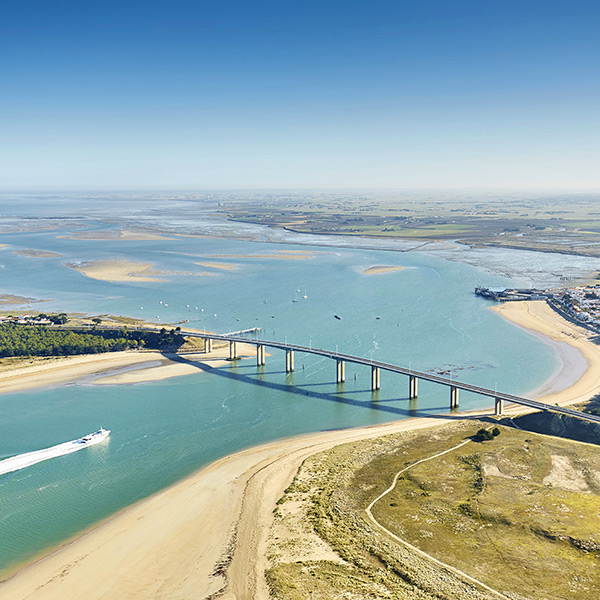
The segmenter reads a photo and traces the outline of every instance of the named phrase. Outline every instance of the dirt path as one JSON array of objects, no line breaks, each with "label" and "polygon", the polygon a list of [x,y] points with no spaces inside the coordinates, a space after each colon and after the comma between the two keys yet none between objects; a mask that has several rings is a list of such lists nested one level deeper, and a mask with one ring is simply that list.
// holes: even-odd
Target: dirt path
[{"label": "dirt path", "polygon": [[373,506],[387,495],[393,491],[397,484],[399,477],[405,472],[422,463],[430,461],[464,446],[473,441],[469,439],[450,448],[426,458],[421,459],[397,472],[390,487],[373,500],[365,510],[366,513],[371,522],[393,539],[423,557],[463,579],[487,591],[492,593],[503,600],[510,600],[507,596],[488,586],[479,580],[472,577],[466,573],[450,565],[439,560],[403,539],[396,535],[384,526],[376,519],[372,513]]}]

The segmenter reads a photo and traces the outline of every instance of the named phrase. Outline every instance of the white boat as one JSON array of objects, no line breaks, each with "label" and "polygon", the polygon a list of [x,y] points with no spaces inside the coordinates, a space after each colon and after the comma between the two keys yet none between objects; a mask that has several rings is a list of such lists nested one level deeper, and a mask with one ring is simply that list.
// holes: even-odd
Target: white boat
[{"label": "white boat", "polygon": [[0,475],[19,470],[49,459],[75,452],[89,446],[98,444],[109,436],[110,430],[102,429],[77,439],[40,450],[21,454],[0,461]]},{"label": "white boat", "polygon": [[99,443],[105,439],[110,434],[110,430],[106,430],[101,427],[99,430],[93,433],[87,435],[74,441],[74,443],[84,444],[89,445],[93,445]]}]

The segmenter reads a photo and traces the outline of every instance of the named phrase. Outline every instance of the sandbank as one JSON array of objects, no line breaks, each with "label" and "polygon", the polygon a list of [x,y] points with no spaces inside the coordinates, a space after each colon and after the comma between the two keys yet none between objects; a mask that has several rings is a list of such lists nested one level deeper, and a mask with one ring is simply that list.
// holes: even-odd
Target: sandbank
[{"label": "sandbank", "polygon": [[158,277],[161,273],[155,270],[153,265],[149,263],[138,263],[125,260],[101,260],[79,263],[65,263],[66,266],[81,273],[89,278],[105,281],[120,282],[159,282],[165,280]]},{"label": "sandbank", "polygon": [[[445,424],[456,418],[443,416],[410,419],[369,427],[316,433],[261,445],[217,460],[186,479],[126,509],[42,559],[30,565],[0,585],[0,597],[10,599],[34,598],[44,600],[54,600],[83,595],[89,598],[193,598],[220,597],[231,600],[244,598],[265,599],[269,597],[263,575],[266,565],[267,541],[274,507],[302,463],[308,456],[341,443]],[[506,303],[494,309],[513,322],[576,348],[586,360],[590,368],[568,388],[543,397],[544,402],[568,403],[585,399],[599,390],[600,350],[590,341],[585,331],[565,321],[542,302]],[[523,412],[523,407],[513,405],[506,411],[512,413]],[[468,414],[490,414],[491,409]]]},{"label": "sandbank", "polygon": [[195,264],[211,268],[227,270],[234,270],[238,269],[238,265],[233,264],[229,263],[209,262],[196,262]]},{"label": "sandbank", "polygon": [[406,269],[402,266],[399,266],[377,265],[364,269],[361,273],[368,275],[372,275],[390,272]]},{"label": "sandbank", "polygon": [[52,258],[65,256],[62,254],[50,251],[39,250],[33,249],[22,249],[20,250],[13,250],[12,253],[16,255],[27,257],[36,258]]},{"label": "sandbank", "polygon": [[[59,385],[79,380],[100,385],[117,384],[129,384],[153,381],[190,374],[223,365],[230,353],[227,344],[220,346],[215,346],[211,353],[190,352],[177,354],[177,360],[173,362],[174,355],[150,350],[116,352],[58,358],[49,358],[37,361],[30,365],[0,370],[0,393],[11,393],[35,388]],[[254,347],[246,344],[238,344],[238,352],[242,358],[255,355]]]},{"label": "sandbank", "polygon": [[172,240],[176,238],[161,235],[150,231],[126,230],[103,230],[101,231],[92,231],[74,232],[68,235],[57,236],[58,239],[87,240],[85,241],[142,241],[165,240]]},{"label": "sandbank", "polygon": [[6,244],[0,243],[0,248],[7,247],[8,247],[8,244]]},{"label": "sandbank", "polygon": [[36,303],[43,302],[48,302],[51,300],[45,300],[33,298],[26,297],[10,294],[2,294],[0,297],[0,305],[15,305]]}]

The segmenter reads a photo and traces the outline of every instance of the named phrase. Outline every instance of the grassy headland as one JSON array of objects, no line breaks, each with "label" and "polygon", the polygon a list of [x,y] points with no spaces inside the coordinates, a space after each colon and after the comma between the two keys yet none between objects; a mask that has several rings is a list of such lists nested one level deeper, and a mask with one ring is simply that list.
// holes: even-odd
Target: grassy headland
[{"label": "grassy headland", "polygon": [[[392,491],[373,506],[373,516],[387,530],[440,561],[463,572],[511,598],[592,598],[600,583],[600,537],[597,530],[597,516],[600,511],[600,450],[596,447],[501,426],[501,435],[486,443],[473,442],[406,470]],[[441,598],[498,597],[463,580],[458,575],[412,552],[372,524],[367,517],[364,509],[390,485],[396,473],[410,465],[448,449],[471,437],[483,425],[479,422],[467,422],[419,432],[413,432],[339,446],[307,460],[279,503],[271,546],[271,567],[267,575],[274,595],[278,600],[314,597]]]}]

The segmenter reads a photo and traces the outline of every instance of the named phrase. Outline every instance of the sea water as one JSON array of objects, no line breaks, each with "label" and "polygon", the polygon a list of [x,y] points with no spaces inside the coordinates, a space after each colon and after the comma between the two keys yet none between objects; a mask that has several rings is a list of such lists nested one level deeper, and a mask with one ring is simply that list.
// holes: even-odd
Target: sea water
[{"label": "sea water", "polygon": [[[0,234],[0,263],[1,291],[50,301],[23,309],[125,315],[165,323],[188,321],[189,326],[221,333],[260,326],[260,337],[323,348],[425,370],[435,369],[459,380],[522,395],[539,386],[557,368],[559,359],[552,348],[488,310],[491,304],[472,294],[476,285],[507,285],[510,280],[474,267],[418,253],[183,237],[167,240],[129,241],[95,241],[64,238],[72,229],[61,228]],[[371,393],[369,368],[347,364],[345,385],[335,385],[335,362],[321,357],[296,354],[296,372],[286,375],[284,354],[273,349],[265,367],[257,368],[254,359],[242,360],[205,372],[157,382],[118,386],[98,386],[88,382],[0,396],[0,459],[57,444],[103,427],[113,430],[108,441],[86,451],[64,456],[0,477],[0,569],[10,567],[64,540],[110,514],[173,483],[211,461],[245,447],[300,433],[373,424],[419,415],[433,415],[448,412],[448,388],[421,381],[418,401],[409,401],[407,378],[382,371],[380,392]],[[119,259],[153,264],[165,281],[118,283],[89,279],[64,263]],[[15,248],[55,251],[60,258],[32,258],[11,253]],[[490,405],[490,399],[461,393],[462,409],[472,409]],[[361,271],[373,265],[402,266],[403,270],[368,276]],[[229,271],[196,263],[219,261],[237,267]],[[94,229],[110,229],[113,225],[96,221]]]}]

